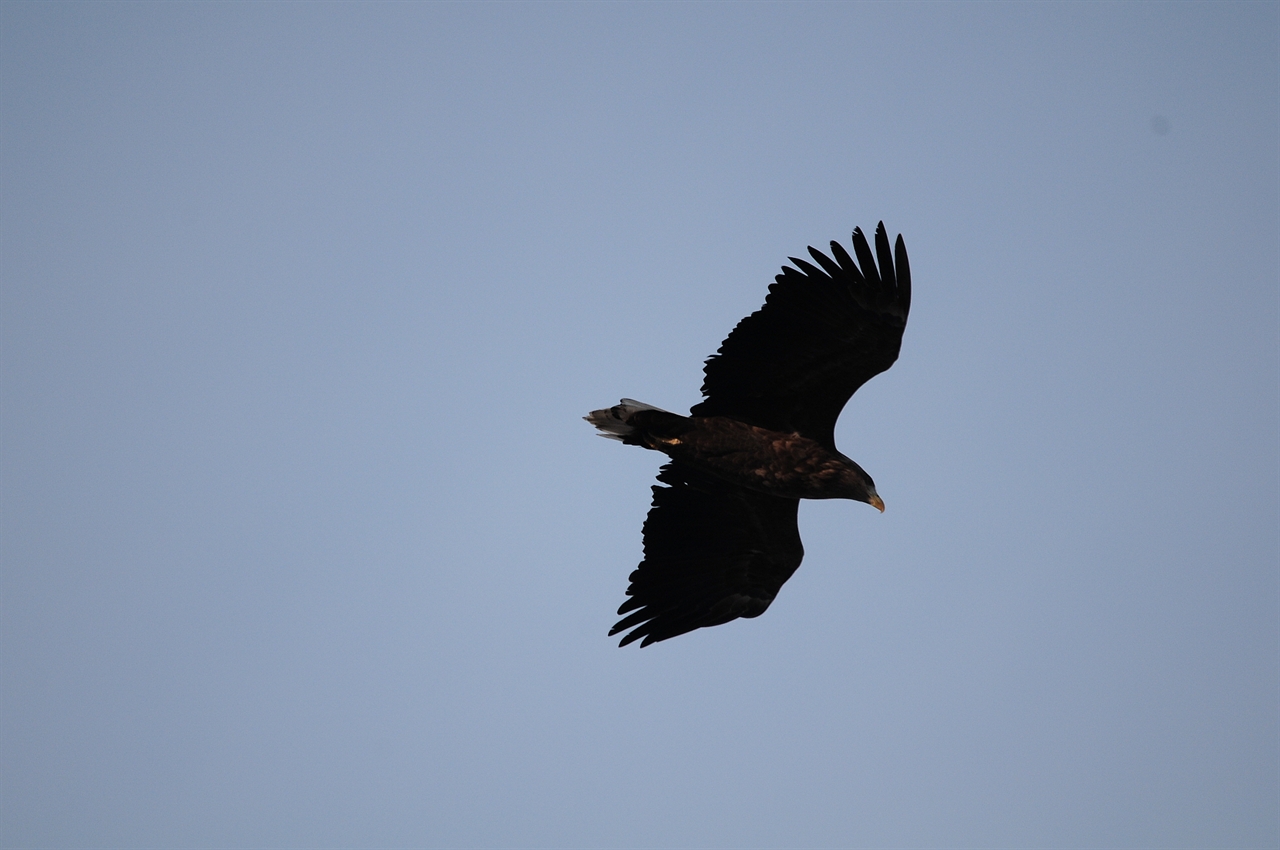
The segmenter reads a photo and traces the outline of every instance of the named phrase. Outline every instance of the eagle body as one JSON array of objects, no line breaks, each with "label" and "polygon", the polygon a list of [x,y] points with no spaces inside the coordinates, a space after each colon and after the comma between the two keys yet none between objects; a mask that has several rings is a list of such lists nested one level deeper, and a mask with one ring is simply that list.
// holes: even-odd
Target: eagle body
[{"label": "eagle body", "polygon": [[733,485],[777,497],[793,499],[854,499],[882,507],[870,476],[849,458],[797,433],[783,433],[722,416],[703,417],[683,416],[624,399],[620,404],[608,409],[594,411],[585,418],[606,434],[617,436],[625,443],[656,450]]},{"label": "eagle body", "polygon": [[644,558],[630,576],[630,586],[611,635],[628,630],[620,646],[643,638],[643,646],[697,629],[763,614],[804,557],[797,522],[799,500],[845,498],[885,509],[869,474],[835,447],[833,430],[844,405],[861,385],[896,362],[910,306],[910,269],[901,235],[892,249],[882,221],[875,232],[875,251],[859,228],[853,234],[854,257],[833,240],[830,257],[809,247],[815,265],[797,258],[776,277],[763,307],[740,322],[706,364],[702,400],[687,417],[629,399],[584,416],[606,437],[661,452],[672,459],[660,469],[644,530]]}]

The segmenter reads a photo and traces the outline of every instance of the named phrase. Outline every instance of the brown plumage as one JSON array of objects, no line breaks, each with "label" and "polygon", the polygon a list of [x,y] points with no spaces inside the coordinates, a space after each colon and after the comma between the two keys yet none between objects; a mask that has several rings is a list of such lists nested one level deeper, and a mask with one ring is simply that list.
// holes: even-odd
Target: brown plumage
[{"label": "brown plumage", "polygon": [[857,263],[837,242],[831,242],[832,259],[810,247],[816,266],[794,257],[776,278],[763,307],[741,321],[706,364],[702,401],[685,417],[628,399],[584,417],[608,437],[663,452],[673,459],[659,471],[653,503],[644,526],[644,559],[631,575],[627,601],[617,611],[624,616],[609,634],[631,629],[619,645],[643,638],[642,646],[696,629],[763,613],[802,561],[803,551],[796,522],[799,499],[849,498],[884,509],[870,476],[834,446],[834,426],[843,406],[861,385],[896,362],[910,304],[910,270],[901,235],[892,251],[882,222],[875,233],[875,255],[860,228],[852,234]]}]

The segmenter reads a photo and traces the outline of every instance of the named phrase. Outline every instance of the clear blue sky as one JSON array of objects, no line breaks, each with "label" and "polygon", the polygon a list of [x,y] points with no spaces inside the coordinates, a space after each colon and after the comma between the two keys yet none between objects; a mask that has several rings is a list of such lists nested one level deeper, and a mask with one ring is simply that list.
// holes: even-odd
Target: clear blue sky
[{"label": "clear blue sky", "polygon": [[[0,842],[6,847],[1273,847],[1280,843],[1280,211],[1280,5],[1254,4],[6,4],[0,5],[0,547]],[[703,360],[762,297],[786,257],[883,221],[909,247],[916,295],[900,362],[853,398],[836,433],[841,448],[874,476],[888,512],[849,502],[801,505],[806,561],[767,614],[639,650],[605,637],[640,551],[642,523],[660,456],[596,438],[580,416],[626,395],[674,410],[697,402]]]}]

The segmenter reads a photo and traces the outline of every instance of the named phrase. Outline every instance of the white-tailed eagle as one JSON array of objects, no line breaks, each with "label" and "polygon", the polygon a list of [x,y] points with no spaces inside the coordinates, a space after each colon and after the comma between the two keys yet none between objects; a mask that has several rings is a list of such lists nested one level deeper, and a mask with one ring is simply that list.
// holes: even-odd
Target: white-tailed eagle
[{"label": "white-tailed eagle", "polygon": [[762,308],[741,321],[705,365],[704,398],[686,417],[628,399],[584,417],[608,437],[668,454],[672,460],[662,467],[644,530],[644,558],[633,574],[612,635],[630,629],[619,645],[643,638],[643,646],[697,629],[762,614],[800,564],[804,553],[796,523],[799,499],[848,498],[885,510],[870,475],[835,448],[834,427],[842,408],[858,388],[897,360],[910,305],[910,270],[902,236],[892,250],[882,221],[875,233],[875,254],[860,228],[853,231],[852,242],[857,261],[833,240],[830,258],[810,246],[815,265],[794,257],[776,278]]}]

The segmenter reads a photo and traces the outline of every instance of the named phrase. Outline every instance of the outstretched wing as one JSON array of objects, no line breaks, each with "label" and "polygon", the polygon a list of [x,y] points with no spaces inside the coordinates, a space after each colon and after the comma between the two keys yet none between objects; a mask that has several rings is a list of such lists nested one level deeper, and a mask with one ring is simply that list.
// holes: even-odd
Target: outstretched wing
[{"label": "outstretched wing", "polygon": [[756,617],[763,613],[802,561],[803,551],[797,524],[798,499],[781,498],[737,487],[676,460],[661,468],[657,479],[669,487],[653,486],[653,503],[644,526],[644,559],[630,577],[629,598],[618,610],[618,615],[629,614],[614,626],[609,635],[632,629],[620,642],[620,647],[643,637],[643,646],[700,628],[718,625],[740,617]]},{"label": "outstretched wing", "polygon": [[820,268],[797,258],[790,258],[799,270],[783,266],[762,308],[741,321],[705,365],[704,400],[691,409],[694,416],[727,416],[776,431],[801,433],[834,451],[834,426],[842,408],[854,392],[870,378],[889,368],[897,359],[910,305],[910,271],[904,243],[899,234],[893,252],[882,221],[875,233],[875,256],[860,228],[853,232],[853,247],[857,262],[836,242],[831,242],[833,260],[810,246],[808,250]]}]

